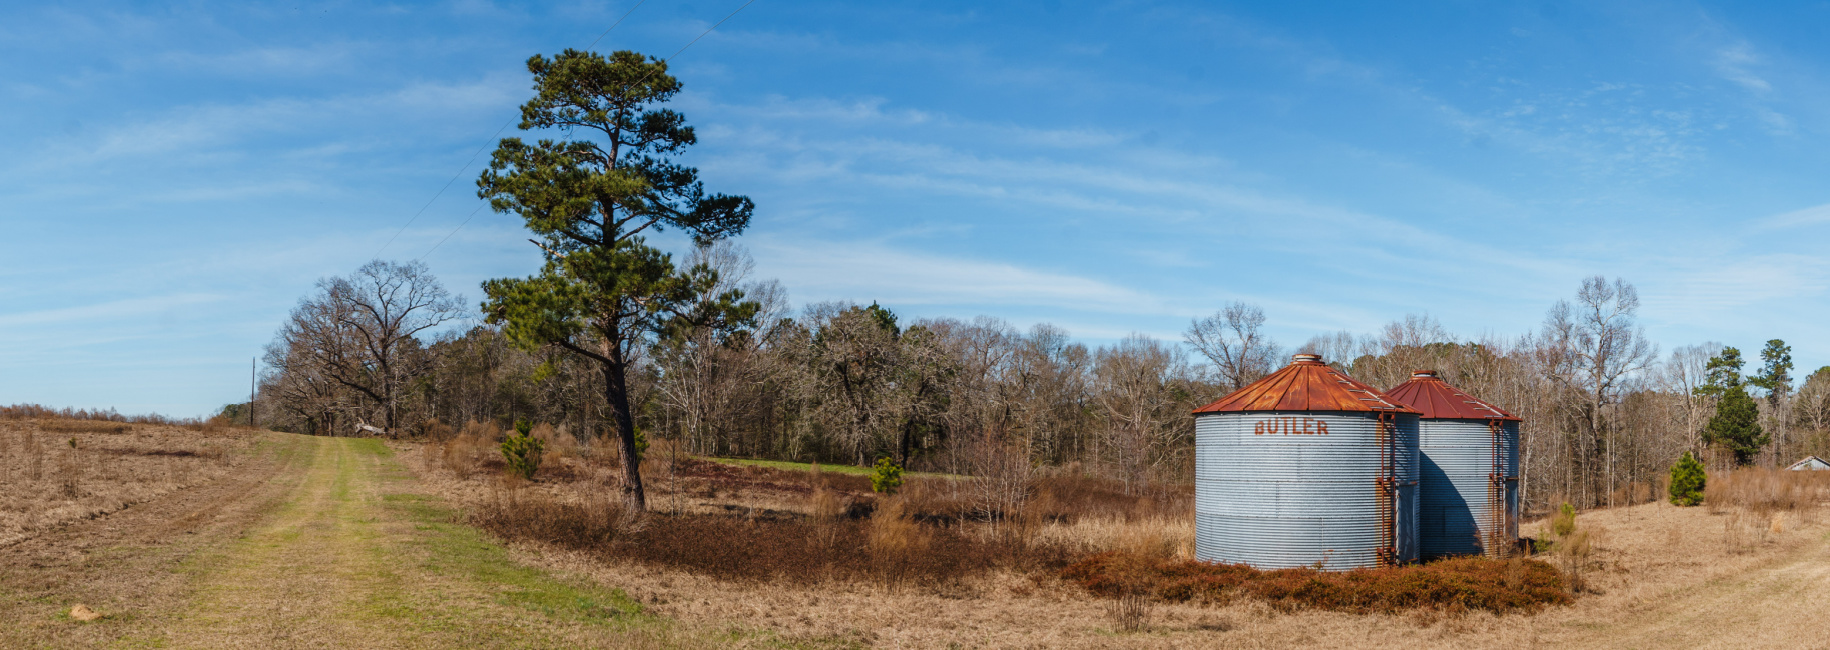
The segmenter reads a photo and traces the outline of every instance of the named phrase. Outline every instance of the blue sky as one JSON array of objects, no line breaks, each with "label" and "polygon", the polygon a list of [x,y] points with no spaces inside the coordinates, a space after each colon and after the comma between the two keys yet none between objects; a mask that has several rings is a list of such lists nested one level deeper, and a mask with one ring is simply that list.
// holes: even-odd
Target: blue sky
[{"label": "blue sky", "polygon": [[[1666,349],[1713,339],[1748,350],[1775,336],[1792,342],[1801,372],[1829,362],[1826,246],[1829,242],[1830,4],[1438,3],[1395,8],[1374,3],[831,3],[758,0],[673,62],[687,90],[674,103],[698,129],[701,144],[689,154],[712,190],[752,196],[759,208],[742,242],[798,304],[820,300],[879,301],[907,317],[993,315],[1021,326],[1050,321],[1095,345],[1135,331],[1175,340],[1191,319],[1238,298],[1263,305],[1275,336],[1287,346],[1335,329],[1366,332],[1407,313],[1426,312],[1462,335],[1525,333],[1589,274],[1623,277],[1640,288],[1646,332]],[[743,2],[648,2],[356,4],[332,3],[11,3],[0,9],[0,197],[0,400],[193,416],[245,397],[248,363],[317,278],[350,272],[369,258],[418,259],[474,305],[482,279],[532,273],[539,260],[513,216],[475,211],[475,163],[438,194],[529,96],[526,58],[587,45],[633,6],[636,10],[595,48],[670,55]]]}]

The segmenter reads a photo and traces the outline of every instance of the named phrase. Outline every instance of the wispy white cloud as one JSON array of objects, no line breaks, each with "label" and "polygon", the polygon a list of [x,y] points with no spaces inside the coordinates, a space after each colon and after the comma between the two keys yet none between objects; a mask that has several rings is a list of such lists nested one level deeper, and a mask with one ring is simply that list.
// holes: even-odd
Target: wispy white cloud
[{"label": "wispy white cloud", "polygon": [[1066,310],[1138,314],[1165,311],[1167,303],[1159,297],[1110,283],[1064,273],[1031,269],[1014,263],[987,261],[922,253],[868,241],[785,240],[769,236],[755,236],[748,241],[761,268],[781,278],[804,301],[869,299],[891,304],[927,305],[934,304],[988,306],[1041,306]]},{"label": "wispy white cloud", "polygon": [[181,293],[168,295],[117,300],[87,305],[13,313],[0,313],[0,326],[11,327],[22,327],[59,325],[100,321],[111,321],[120,324],[125,319],[145,316],[223,300],[223,296],[215,294],[193,293]]},{"label": "wispy white cloud", "polygon": [[1787,229],[1826,223],[1830,223],[1830,203],[1827,203],[1767,217],[1756,221],[1754,225],[1757,230]]},{"label": "wispy white cloud", "polygon": [[1716,50],[1713,66],[1720,76],[1747,89],[1760,93],[1766,93],[1772,91],[1772,84],[1751,70],[1763,62],[1750,43],[1740,41]]},{"label": "wispy white cloud", "polygon": [[299,149],[321,152],[353,148],[335,139],[386,130],[409,120],[448,119],[473,115],[480,111],[499,112],[522,99],[524,81],[505,77],[488,77],[472,81],[453,83],[417,82],[379,93],[311,98],[268,98],[243,103],[180,106],[91,135],[84,134],[51,140],[49,155],[31,160],[30,165],[87,165],[118,159],[159,156],[171,162],[170,157],[226,155],[238,156],[249,139],[303,133],[319,137]]},{"label": "wispy white cloud", "polygon": [[1042,155],[1019,159],[960,149],[935,142],[960,139],[940,131],[964,131],[976,136],[989,129],[950,117],[933,120],[924,135],[911,134],[909,141],[879,137],[829,136],[823,139],[766,123],[718,132],[734,154],[712,160],[710,166],[798,183],[821,180],[843,187],[869,187],[1022,203],[1063,210],[1113,226],[1134,226],[1139,219],[1210,236],[1237,235],[1243,222],[1251,229],[1343,241],[1376,241],[1401,245],[1404,250],[1446,251],[1447,257],[1486,258],[1484,264],[1543,271],[1543,266],[1521,253],[1368,213],[1250,187],[1264,176],[1242,170],[1223,158],[1132,145],[1119,138],[1091,152],[1091,161]]},{"label": "wispy white cloud", "polygon": [[349,72],[360,63],[361,57],[379,54],[374,44],[348,41],[333,41],[294,46],[273,45],[218,52],[175,50],[148,56],[145,64],[133,66],[140,68],[162,67],[179,70],[189,74],[204,74],[222,77],[298,77],[334,72]]},{"label": "wispy white cloud", "polygon": [[1643,292],[1646,310],[1650,316],[1676,322],[1705,320],[1725,324],[1742,322],[1746,315],[1739,310],[1755,305],[1818,300],[1830,289],[1830,261],[1817,256],[1792,253],[1714,255],[1702,258],[1662,260],[1667,266],[1663,276],[1656,279],[1658,292]]}]

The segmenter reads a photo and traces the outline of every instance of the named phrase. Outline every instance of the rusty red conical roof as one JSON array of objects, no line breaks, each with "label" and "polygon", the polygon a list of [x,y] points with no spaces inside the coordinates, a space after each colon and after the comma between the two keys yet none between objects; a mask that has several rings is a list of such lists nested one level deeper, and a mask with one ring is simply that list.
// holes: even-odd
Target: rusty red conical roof
[{"label": "rusty red conical roof", "polygon": [[1354,380],[1338,370],[1324,364],[1320,356],[1313,354],[1294,354],[1291,364],[1208,405],[1196,409],[1194,413],[1258,411],[1348,411],[1418,413],[1413,409],[1389,399],[1377,389]]},{"label": "rusty red conical roof", "polygon": [[1410,379],[1392,388],[1386,393],[1387,397],[1421,412],[1424,419],[1473,419],[1522,421],[1518,417],[1482,400],[1473,397],[1442,380],[1434,370],[1416,370]]}]

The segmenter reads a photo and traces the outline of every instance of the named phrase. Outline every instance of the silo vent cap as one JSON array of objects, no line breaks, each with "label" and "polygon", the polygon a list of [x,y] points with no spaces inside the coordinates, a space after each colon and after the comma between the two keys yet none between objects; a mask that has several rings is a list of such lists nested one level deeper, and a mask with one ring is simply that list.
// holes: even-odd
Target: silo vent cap
[{"label": "silo vent cap", "polygon": [[1304,365],[1326,365],[1323,364],[1321,355],[1310,353],[1299,353],[1292,356],[1292,363]]},{"label": "silo vent cap", "polygon": [[1427,378],[1434,379],[1439,377],[1439,372],[1435,370],[1415,370],[1411,373],[1413,378]]}]

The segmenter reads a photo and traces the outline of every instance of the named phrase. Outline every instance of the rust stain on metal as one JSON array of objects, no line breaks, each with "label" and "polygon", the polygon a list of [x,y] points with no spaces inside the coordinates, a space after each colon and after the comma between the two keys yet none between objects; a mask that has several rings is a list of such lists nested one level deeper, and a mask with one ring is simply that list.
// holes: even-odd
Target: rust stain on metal
[{"label": "rust stain on metal", "polygon": [[1494,418],[1488,421],[1492,450],[1492,467],[1487,488],[1488,500],[1488,523],[1486,539],[1482,540],[1484,554],[1490,558],[1505,559],[1510,555],[1512,545],[1507,533],[1511,528],[1510,524],[1511,513],[1508,483],[1518,480],[1509,474],[1504,449],[1503,419]]},{"label": "rust stain on metal", "polygon": [[1195,411],[1201,413],[1256,411],[1342,411],[1414,413],[1418,411],[1389,398],[1377,389],[1353,379],[1324,363],[1318,354],[1296,354],[1290,365]]},{"label": "rust stain on metal", "polygon": [[1392,388],[1384,394],[1387,398],[1417,411],[1426,419],[1487,419],[1520,421],[1521,419],[1489,403],[1473,397],[1443,381],[1434,370],[1414,370],[1410,379]]},{"label": "rust stain on metal", "polygon": [[1379,567],[1397,566],[1400,560],[1397,545],[1397,533],[1396,529],[1398,489],[1396,471],[1396,438],[1395,423],[1390,421],[1395,415],[1381,412],[1377,416],[1375,441],[1380,448],[1380,470],[1376,483],[1377,495],[1376,502],[1379,510],[1380,546],[1378,553]]}]

